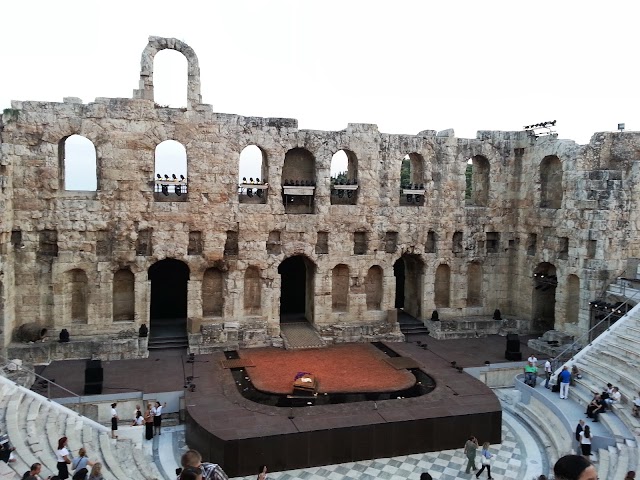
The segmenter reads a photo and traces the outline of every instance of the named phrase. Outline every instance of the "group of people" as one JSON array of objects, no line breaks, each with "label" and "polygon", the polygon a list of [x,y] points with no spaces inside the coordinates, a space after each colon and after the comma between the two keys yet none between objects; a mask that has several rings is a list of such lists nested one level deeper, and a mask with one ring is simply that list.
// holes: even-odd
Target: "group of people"
[{"label": "group of people", "polygon": [[618,387],[614,386],[609,382],[602,393],[595,393],[592,399],[588,405],[585,414],[595,422],[598,422],[599,414],[603,413],[610,409],[615,405],[620,403],[621,399],[621,394]]},{"label": "group of people", "polygon": [[[72,457],[67,444],[67,437],[63,437],[58,440],[57,449],[55,453],[58,473],[48,478],[48,480],[66,480],[70,478],[73,480],[104,480],[102,473],[102,464],[99,462],[94,462],[90,461],[84,448],[80,448],[76,457]],[[26,471],[22,477],[22,480],[43,480],[40,475],[42,467],[41,463],[35,463],[31,465],[30,470]]]},{"label": "group of people", "polygon": [[[158,401],[154,403],[156,404],[148,403],[144,414],[143,414],[139,405],[136,405],[134,413],[132,426],[145,426],[145,439],[149,440],[153,439],[154,435],[161,435],[162,417],[163,408],[166,408],[166,401],[163,405]],[[116,433],[118,429],[119,417],[116,408],[118,403],[111,403],[111,430],[112,438],[118,438]]]},{"label": "group of people", "polygon": [[464,453],[468,460],[465,473],[469,474],[472,470],[477,473],[475,474],[476,478],[479,478],[481,474],[485,469],[487,470],[488,480],[492,480],[491,473],[491,458],[494,456],[489,452],[490,442],[484,442],[481,451],[481,467],[478,471],[476,464],[476,456],[479,446],[479,442],[475,436],[470,436],[466,442],[464,448]]}]

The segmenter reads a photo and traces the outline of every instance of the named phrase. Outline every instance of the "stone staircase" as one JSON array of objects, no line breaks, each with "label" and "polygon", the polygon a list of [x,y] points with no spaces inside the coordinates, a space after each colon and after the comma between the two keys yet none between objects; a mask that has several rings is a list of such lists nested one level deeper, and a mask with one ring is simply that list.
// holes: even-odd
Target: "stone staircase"
[{"label": "stone staircase", "polygon": [[430,333],[428,328],[425,326],[423,321],[407,314],[399,310],[398,315],[398,322],[401,331],[405,336],[413,334],[418,334],[427,335]]},{"label": "stone staircase", "polygon": [[160,480],[164,477],[150,457],[145,454],[140,447],[128,439],[110,439],[110,429],[80,415],[75,412],[19,385],[0,375],[0,430],[7,433],[11,444],[16,448],[15,453],[16,461],[8,464],[0,461],[0,480],[21,478],[23,473],[28,470],[30,465],[37,462],[42,464],[42,479],[57,473],[55,454],[58,439],[64,436],[68,437],[68,444],[72,454],[76,455],[80,446],[85,448],[91,461],[102,463],[104,480]]},{"label": "stone staircase", "polygon": [[295,349],[318,348],[325,347],[326,345],[323,339],[310,323],[305,321],[301,322],[282,323],[280,334],[284,342],[285,349]]}]

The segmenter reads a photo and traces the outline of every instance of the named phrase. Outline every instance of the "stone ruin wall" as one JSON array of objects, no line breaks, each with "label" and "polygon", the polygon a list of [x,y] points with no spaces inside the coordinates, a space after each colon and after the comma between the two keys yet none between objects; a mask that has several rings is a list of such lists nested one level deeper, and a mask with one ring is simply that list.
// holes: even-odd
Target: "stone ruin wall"
[{"label": "stone ruin wall", "polygon": [[[557,276],[555,327],[574,335],[589,329],[588,305],[610,281],[624,272],[626,259],[639,256],[637,238],[637,187],[640,134],[629,132],[595,134],[588,146],[552,137],[532,137],[523,132],[479,132],[476,139],[459,139],[450,132],[423,131],[416,135],[381,134],[375,125],[353,124],[338,132],[299,130],[295,120],[219,114],[200,101],[198,60],[190,48],[176,40],[153,37],[143,53],[140,86],[132,99],[99,98],[88,105],[70,97],[64,103],[16,101],[3,113],[0,135],[0,203],[1,207],[0,314],[5,348],[16,326],[34,321],[55,331],[68,326],[75,337],[111,336],[149,324],[150,284],[147,271],[155,262],[169,257],[189,265],[188,312],[197,348],[269,344],[279,333],[280,263],[290,256],[303,255],[315,265],[313,292],[313,324],[322,331],[334,325],[383,326],[394,306],[395,284],[393,264],[407,252],[422,263],[411,313],[427,319],[436,308],[442,319],[491,314],[497,307],[506,315],[527,320],[535,330],[533,273],[543,261],[554,265]],[[184,52],[189,64],[188,109],[162,108],[153,102],[153,55],[164,47]],[[186,146],[188,165],[188,198],[179,202],[156,201],[153,190],[155,146],[169,138]],[[305,148],[314,158],[316,187],[313,214],[285,213],[282,198],[284,157],[294,148]],[[75,133],[92,140],[97,156],[98,192],[64,191],[59,151],[65,139]],[[269,188],[265,204],[240,204],[237,189],[240,151],[252,144],[260,147]],[[357,160],[357,205],[331,205],[330,166],[332,155],[342,148]],[[424,205],[400,205],[400,162],[409,153],[419,160],[426,191]],[[114,273],[124,268],[134,273],[135,315],[131,321],[113,321],[112,298]],[[224,306],[221,316],[202,317],[202,278],[210,266],[222,269]],[[480,155],[489,163],[488,177],[475,188],[489,191],[479,206],[465,201],[465,171],[468,159]],[[88,313],[86,322],[73,324],[68,285],[73,269],[86,275]],[[332,271],[340,263],[348,267],[348,305],[344,312],[332,309]],[[370,266],[383,268],[382,299],[378,309],[367,308],[365,281]],[[258,310],[244,308],[245,272],[252,266],[259,270],[262,299]],[[471,264],[480,265],[481,302],[467,302],[468,272]],[[562,189],[544,176],[544,158],[559,158]],[[189,232],[202,231],[202,253],[188,255]],[[135,253],[139,233],[151,232],[152,247],[143,256]],[[227,231],[238,232],[238,254],[224,254]],[[367,253],[354,256],[354,232],[366,232]],[[328,232],[329,254],[316,253],[318,232]],[[268,248],[269,233],[280,231],[280,253]],[[397,249],[387,253],[385,233],[397,232]],[[540,208],[547,196],[560,197],[560,208]],[[440,264],[450,268],[449,285],[435,275]],[[57,246],[57,253],[42,253],[47,234]],[[199,325],[211,326],[216,335],[204,338],[197,335]],[[579,291],[569,291],[567,279],[572,274],[579,279]],[[448,305],[437,298],[436,289],[448,289]],[[435,232],[436,248],[430,245],[429,231]]]}]

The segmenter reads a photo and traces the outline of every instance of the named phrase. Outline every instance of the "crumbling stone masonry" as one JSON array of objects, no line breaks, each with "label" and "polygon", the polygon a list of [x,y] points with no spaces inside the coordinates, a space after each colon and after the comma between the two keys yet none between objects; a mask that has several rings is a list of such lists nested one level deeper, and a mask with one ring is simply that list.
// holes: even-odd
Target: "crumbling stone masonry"
[{"label": "crumbling stone masonry", "polygon": [[[154,318],[168,311],[187,318],[192,352],[278,343],[281,313],[303,316],[320,332],[336,341],[378,338],[403,338],[393,320],[396,306],[426,321],[436,309],[441,319],[491,316],[496,308],[529,331],[559,330],[574,335],[588,330],[590,321],[588,305],[614,277],[623,274],[627,258],[638,257],[640,134],[631,132],[595,134],[585,147],[553,136],[537,137],[522,131],[506,132],[480,131],[475,139],[456,138],[452,131],[397,135],[380,133],[375,125],[349,124],[345,130],[334,132],[299,130],[294,119],[245,117],[218,113],[201,101],[198,60],[193,49],[176,39],[151,37],[142,55],[139,87],[131,98],[98,98],[88,105],[73,97],[60,102],[15,101],[3,112],[0,130],[0,341],[2,348],[30,349],[12,344],[13,333],[21,324],[36,323],[55,335],[67,327],[74,341],[88,343],[68,354],[60,343],[34,358],[97,355],[107,358],[146,356],[146,343],[134,335],[141,323],[154,328]],[[187,109],[167,108],[154,104],[153,56],[162,49],[176,49],[188,58]],[[96,150],[97,191],[65,191],[65,140],[76,133],[90,140]],[[154,160],[155,148],[166,139],[178,141],[186,148],[188,176],[165,194],[158,190]],[[250,144],[262,151],[262,179],[252,198],[239,186],[239,153]],[[339,149],[347,153],[349,183],[334,186],[330,179],[330,160]],[[401,186],[401,165],[406,157],[410,173]],[[469,185],[465,175],[470,164]]]}]

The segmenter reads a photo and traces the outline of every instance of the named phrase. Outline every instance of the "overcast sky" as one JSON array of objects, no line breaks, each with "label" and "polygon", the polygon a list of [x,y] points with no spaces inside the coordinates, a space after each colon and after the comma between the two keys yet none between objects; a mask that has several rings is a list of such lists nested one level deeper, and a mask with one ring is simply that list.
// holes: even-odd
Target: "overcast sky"
[{"label": "overcast sky", "polygon": [[[342,130],[350,122],[375,123],[383,132],[413,134],[426,129],[454,129],[458,137],[475,137],[477,129],[518,130],[524,125],[556,119],[559,136],[585,144],[595,131],[614,131],[619,122],[625,122],[628,130],[640,130],[638,6],[636,2],[594,2],[576,1],[532,2],[511,0],[457,1],[264,1],[109,1],[4,1],[0,11],[3,45],[0,51],[0,106],[7,109],[11,100],[61,101],[64,96],[81,97],[86,104],[98,97],[130,97],[138,84],[141,54],[149,35],[181,38],[194,49],[200,61],[203,103],[212,104],[214,111],[252,116],[297,118],[303,129]],[[186,62],[180,55],[165,51],[158,54],[154,73],[157,103],[181,106],[186,100]]]}]

